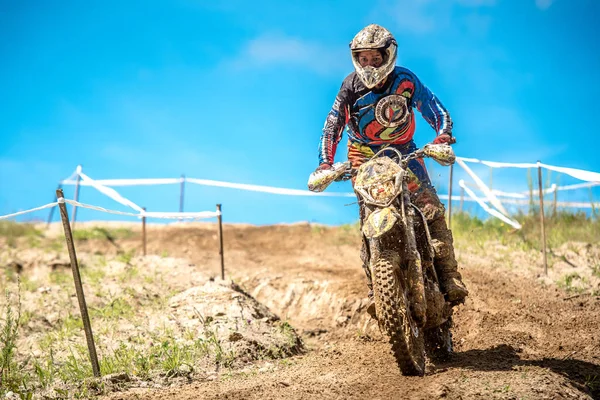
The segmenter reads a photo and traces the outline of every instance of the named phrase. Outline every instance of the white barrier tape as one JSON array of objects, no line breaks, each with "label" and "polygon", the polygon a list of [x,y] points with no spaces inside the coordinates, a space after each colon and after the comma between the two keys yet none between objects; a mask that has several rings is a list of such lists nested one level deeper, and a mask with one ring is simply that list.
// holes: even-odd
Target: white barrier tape
[{"label": "white barrier tape", "polygon": [[521,168],[537,168],[539,165],[532,163],[507,163],[487,161],[477,159],[473,158],[460,157],[456,157],[456,161],[461,160],[466,162],[479,163],[490,167],[497,168],[504,168],[508,167]]},{"label": "white barrier tape", "polygon": [[466,193],[476,201],[477,201],[480,206],[487,212],[503,221],[517,229],[521,229],[522,227],[518,222],[511,219],[497,211],[491,208],[474,194],[472,190],[464,185],[464,181],[460,179],[459,184],[464,189]]},{"label": "white barrier tape", "polygon": [[86,175],[81,172],[79,174],[84,182],[88,182],[92,186],[102,193],[114,200],[139,212],[143,212],[143,209],[134,203],[127,199],[123,197],[117,192],[114,189],[101,185],[97,183]]},{"label": "white barrier tape", "polygon": [[140,216],[145,216],[151,218],[169,218],[176,219],[180,218],[199,219],[204,219],[217,217],[222,214],[216,210],[216,212],[208,211],[202,212],[145,212]]},{"label": "white barrier tape", "polygon": [[[493,194],[498,197],[507,197],[511,198],[524,199],[528,197],[525,195],[530,193],[528,192],[516,193],[512,193],[500,191],[495,189],[490,189]],[[468,182],[464,182],[464,184],[470,187],[479,189],[479,186],[475,184]]]},{"label": "white barrier tape", "polygon": [[[600,203],[595,203],[587,202],[589,203],[579,202],[565,202],[557,201],[556,203],[557,207],[568,208],[585,208],[590,209],[594,208],[600,210]],[[530,205],[531,201],[530,200],[512,199],[503,199],[502,202],[503,204],[526,205]],[[453,194],[452,199],[453,202],[459,201],[468,202],[476,202],[476,200],[472,198],[468,197],[460,198],[460,196],[454,196]],[[439,195],[438,197],[443,200],[448,200],[448,195]],[[481,201],[488,203],[490,199],[486,198],[482,198]],[[551,203],[545,203],[545,207],[550,207]]]},{"label": "white barrier tape", "polygon": [[528,197],[524,194],[520,193],[512,193],[504,192],[497,190],[494,189],[490,191],[496,196],[521,199],[527,198]]},{"label": "white barrier tape", "polygon": [[[530,191],[525,191],[518,193],[503,192],[498,190],[492,189],[491,191],[495,196],[521,199],[525,199],[529,197]],[[543,194],[545,195],[553,193],[558,190],[561,190],[556,184],[552,184],[551,187],[543,190]],[[464,182],[466,186],[479,189],[478,185],[468,182]],[[534,190],[533,195],[537,197],[539,193],[538,194],[539,190]],[[592,186],[588,183],[583,184],[577,184],[580,185],[586,185],[581,187]],[[576,190],[580,186],[571,188]],[[577,186],[576,184],[571,186]]]},{"label": "white barrier tape", "polygon": [[567,174],[581,180],[591,182],[600,182],[600,173],[578,169],[562,167],[553,166],[545,164],[538,163],[540,166],[550,170]]},{"label": "white barrier tape", "polygon": [[576,184],[563,186],[557,187],[557,190],[560,191],[572,190],[591,187],[600,186],[600,182],[585,182],[587,183]]},{"label": "white barrier tape", "polygon": [[[179,184],[182,182],[182,178],[149,178],[147,179],[108,179],[94,180],[95,183],[105,186],[131,186],[154,185],[175,184]],[[68,185],[75,185],[77,182],[71,178],[59,182]],[[93,186],[90,182],[80,182],[80,185],[87,186]]]},{"label": "white barrier tape", "polygon": [[[318,193],[305,190],[280,188],[260,185],[243,184],[219,181],[203,179],[189,178],[159,178],[157,179],[110,179],[89,181],[83,180],[79,184],[85,186],[95,186],[99,185],[108,186],[124,186],[147,185],[174,184],[179,184],[185,181],[191,183],[208,186],[224,187],[229,188],[285,195],[316,196],[335,197],[354,197],[355,193],[346,193],[326,192]],[[70,179],[61,181],[62,184],[69,185],[77,184],[76,180]]]},{"label": "white barrier tape", "polygon": [[[490,190],[476,174],[461,160],[457,159],[456,161],[473,179],[486,196],[490,201],[493,206],[498,210],[505,215],[509,214],[504,208],[501,203]],[[464,183],[460,186],[467,190]]]},{"label": "white barrier tape", "polygon": [[[595,203],[587,202],[589,203],[579,202],[565,202],[557,201],[556,204],[557,207],[568,208],[589,208],[589,209],[593,208],[600,209],[600,203]],[[527,200],[508,199],[503,201],[504,204],[527,205],[531,205],[531,201]],[[551,207],[554,203],[552,202],[544,202],[544,208]],[[540,201],[534,201],[537,207]],[[482,201],[487,202],[487,199],[482,199]]]},{"label": "white barrier tape", "polygon": [[73,181],[75,183],[74,179],[76,178],[80,169],[80,167],[78,167],[69,177],[59,182],[61,184],[65,184],[62,182],[69,181]]},{"label": "white barrier tape", "polygon": [[354,193],[319,192],[319,193],[306,190],[293,189],[289,189],[274,187],[258,185],[242,184],[211,180],[191,178],[186,178],[187,182],[203,185],[238,189],[275,194],[288,195],[311,196],[342,197],[355,197]]},{"label": "white barrier tape", "polygon": [[[202,185],[224,187],[270,193],[275,194],[313,196],[340,197],[353,197],[354,193],[337,193],[331,192],[317,193],[304,190],[280,188],[267,186],[243,184],[192,178],[147,178],[142,179],[113,179],[93,180],[93,182],[82,180],[79,184],[83,186],[94,186],[98,185],[107,186],[131,186],[154,185],[179,184],[185,181]],[[529,168],[537,167],[537,164],[521,164],[497,163],[468,158],[461,157],[456,160],[481,163],[492,166],[493,165],[501,167],[515,167]],[[553,193],[555,190],[564,191],[596,186],[600,185],[600,181],[591,181],[585,183],[545,189],[544,194]],[[526,198],[530,191],[525,191],[518,193],[503,192],[495,189],[490,191],[496,196],[514,198]],[[72,176],[59,182],[64,185],[75,185],[77,183]],[[555,167],[542,165],[554,170],[566,173],[562,167]],[[583,173],[598,174],[593,172],[578,170]],[[595,178],[595,175],[585,175],[589,178]],[[579,178],[581,175],[575,176]]]},{"label": "white barrier tape", "polygon": [[463,161],[483,164],[495,168],[504,168],[508,167],[519,168],[535,168],[542,167],[550,170],[567,174],[581,180],[591,182],[600,182],[600,173],[596,172],[572,168],[554,166],[537,162],[539,163],[508,163],[485,161],[473,158],[457,157],[457,161]]},{"label": "white barrier tape", "polygon": [[98,211],[119,215],[142,217],[144,216],[152,218],[179,219],[179,218],[190,219],[203,219],[216,217],[222,214],[218,211],[214,212],[209,211],[197,212],[146,212],[134,213],[117,211],[108,209],[101,207],[78,202],[72,200],[61,198],[58,202],[64,202],[79,207],[86,208]]},{"label": "white barrier tape", "polygon": [[6,215],[0,216],[0,220],[5,219],[37,211],[45,209],[54,207],[58,205],[58,202],[53,202],[55,203],[50,203],[43,206],[38,207],[31,209],[18,212]]},{"label": "white barrier tape", "polygon": [[466,162],[477,163],[485,165],[494,168],[538,168],[538,163],[513,163],[497,162],[491,161],[481,160],[474,158],[460,157],[456,157],[457,161],[459,159]]},{"label": "white barrier tape", "polygon": [[78,202],[73,200],[65,199],[61,198],[59,201],[79,207],[86,208],[94,210],[113,214],[120,215],[139,217],[141,215],[137,213],[124,212],[112,210],[101,207]]},{"label": "white barrier tape", "polygon": [[[543,195],[550,194],[551,194],[557,191],[558,187],[557,185],[553,183],[549,188],[545,189],[542,190],[543,194]],[[529,193],[529,191],[525,192],[528,193]],[[538,190],[538,194],[539,196],[539,192]]]},{"label": "white barrier tape", "polygon": [[[492,190],[493,193],[500,196],[516,198],[526,198],[529,196],[530,192],[529,190],[518,193],[509,193]],[[559,190],[557,185],[553,183],[550,187],[542,190],[543,195],[551,194],[558,190]],[[537,197],[539,197],[539,190],[533,190],[532,194]]]}]

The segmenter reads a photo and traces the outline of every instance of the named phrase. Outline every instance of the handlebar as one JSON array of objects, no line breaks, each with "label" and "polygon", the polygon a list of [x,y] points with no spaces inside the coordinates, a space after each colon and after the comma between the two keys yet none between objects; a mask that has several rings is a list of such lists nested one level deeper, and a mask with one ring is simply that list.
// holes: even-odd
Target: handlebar
[{"label": "handlebar", "polygon": [[[435,152],[426,151],[427,145],[422,148],[416,150],[406,155],[404,155],[397,149],[393,147],[385,147],[381,149],[371,157],[371,159],[379,156],[386,151],[392,151],[396,153],[397,158],[397,162],[401,164],[405,167],[408,162],[414,159],[429,157],[433,158],[444,165],[449,165],[454,162],[454,155],[451,150],[451,161],[446,164],[442,163],[439,158],[435,156]],[[358,170],[352,167],[351,163],[347,161],[347,166],[343,174],[334,180],[337,181],[342,181],[352,179],[356,174]],[[455,143],[456,141],[454,137],[452,137],[450,143]]]}]

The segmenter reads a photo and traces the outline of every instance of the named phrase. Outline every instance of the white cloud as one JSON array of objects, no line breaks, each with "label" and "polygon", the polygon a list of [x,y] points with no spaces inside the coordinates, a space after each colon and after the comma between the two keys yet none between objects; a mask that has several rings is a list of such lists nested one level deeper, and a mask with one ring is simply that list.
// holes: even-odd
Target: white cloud
[{"label": "white cloud", "polygon": [[538,8],[542,10],[546,10],[547,9],[552,5],[554,1],[552,0],[535,0],[535,3]]},{"label": "white cloud", "polygon": [[325,73],[342,69],[346,70],[351,65],[344,48],[329,48],[323,44],[304,40],[299,38],[290,37],[280,33],[267,33],[249,41],[239,55],[231,64],[237,68],[262,67],[273,65],[300,65],[320,73]]},{"label": "white cloud", "polygon": [[269,64],[275,62],[310,63],[311,60],[316,61],[314,57],[320,52],[318,46],[295,38],[271,34],[268,34],[252,40],[247,45],[245,50],[248,57],[257,63]]},{"label": "white cloud", "polygon": [[416,34],[426,34],[437,30],[442,22],[440,18],[444,16],[445,12],[439,12],[439,7],[447,8],[449,3],[444,3],[438,4],[436,0],[416,0],[403,2],[401,3],[394,0],[379,0],[368,19],[372,21],[378,21],[390,18],[398,22],[394,30],[399,31]]},{"label": "white cloud", "polygon": [[455,3],[467,7],[478,7],[493,6],[497,4],[497,0],[455,0]]},{"label": "white cloud", "polygon": [[[421,35],[432,33],[438,33],[449,29],[453,29],[458,25],[472,24],[476,22],[480,25],[489,23],[489,16],[471,13],[479,13],[479,8],[490,7],[497,5],[497,0],[417,0],[400,2],[396,0],[379,0],[369,18],[374,21],[391,19],[398,23],[394,30],[412,34]],[[457,11],[467,9],[471,12],[465,17],[457,17]],[[473,21],[477,18],[481,21]]]},{"label": "white cloud", "polygon": [[384,25],[399,37],[399,41],[413,41],[423,44],[419,46],[410,46],[410,55],[412,59],[429,59],[438,69],[438,78],[442,79],[449,90],[456,90],[459,95],[464,92],[460,88],[469,87],[480,95],[492,98],[501,103],[512,100],[515,91],[529,84],[528,77],[516,72],[515,63],[504,49],[485,41],[494,22],[493,15],[487,10],[478,10],[477,7],[490,7],[497,3],[492,0],[454,0],[450,1],[432,0],[419,0],[408,3],[391,0],[380,0],[373,12],[374,20],[381,20]]},{"label": "white cloud", "polygon": [[532,162],[552,158],[565,150],[565,144],[555,143],[547,143],[542,134],[531,120],[527,110],[522,110],[506,105],[492,104],[485,105],[470,105],[457,110],[457,117],[455,121],[455,127],[460,126],[459,132],[463,132],[465,136],[464,142],[478,143],[470,149],[477,149],[477,154],[462,154],[466,157],[475,157],[494,161],[517,162]]}]

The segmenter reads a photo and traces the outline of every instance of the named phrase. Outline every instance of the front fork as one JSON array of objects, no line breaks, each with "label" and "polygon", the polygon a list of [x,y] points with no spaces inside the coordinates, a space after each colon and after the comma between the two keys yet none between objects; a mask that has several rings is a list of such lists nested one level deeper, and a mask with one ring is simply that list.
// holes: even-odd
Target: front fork
[{"label": "front fork", "polygon": [[416,217],[414,208],[410,206],[410,195],[405,183],[402,195],[402,200],[401,211],[403,214],[404,230],[403,228],[405,244],[404,248],[407,268],[406,273],[412,312],[416,322],[420,326],[424,326],[426,322],[426,313],[427,307],[421,257],[417,247],[414,225],[414,221]]},{"label": "front fork", "polygon": [[[414,208],[410,206],[410,195],[405,183],[399,200],[400,218],[396,223],[399,229],[392,229],[382,236],[369,238],[362,236],[365,243],[363,251],[367,253],[360,256],[369,259],[369,270],[365,271],[370,278],[375,275],[372,269],[380,255],[381,251],[387,251],[389,246],[398,253],[398,260],[395,264],[401,268],[406,265],[405,274],[411,310],[415,322],[420,326],[424,326],[426,322],[426,311],[427,307],[421,257],[417,247],[414,225],[416,214]],[[367,218],[370,214],[366,209],[363,218]],[[397,232],[400,237],[395,236]]]}]

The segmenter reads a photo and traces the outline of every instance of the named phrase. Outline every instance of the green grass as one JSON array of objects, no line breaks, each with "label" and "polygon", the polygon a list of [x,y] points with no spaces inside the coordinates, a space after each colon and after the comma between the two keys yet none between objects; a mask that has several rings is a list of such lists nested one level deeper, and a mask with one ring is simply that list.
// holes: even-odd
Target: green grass
[{"label": "green grass", "polygon": [[597,278],[600,278],[600,263],[597,263],[591,267],[592,269],[592,275]]},{"label": "green grass", "polygon": [[4,221],[0,221],[0,237],[12,237],[35,236],[42,236],[42,233],[35,228],[33,224],[27,223],[17,223],[17,222],[2,220]]},{"label": "green grass", "polygon": [[25,238],[28,240],[30,247],[35,247],[39,246],[41,237],[44,235],[39,231],[30,223],[19,223],[11,221],[2,220],[0,223],[0,237],[6,238],[6,244],[10,247],[16,247],[18,238]]},{"label": "green grass", "polygon": [[[519,214],[513,217],[523,226],[519,231],[515,229],[496,218],[489,218],[484,221],[465,213],[457,213],[452,215],[452,229],[455,239],[459,241],[482,245],[491,240],[496,240],[506,245],[516,245],[522,248],[541,249],[541,224],[539,216]],[[572,241],[590,242],[600,240],[600,221],[588,217],[583,213],[574,213],[560,212],[555,216],[546,216],[545,221],[545,229],[548,248],[558,247],[567,242]]]},{"label": "green grass", "polygon": [[[491,217],[484,220],[464,212],[455,212],[452,216],[451,226],[456,245],[474,245],[483,248],[491,241],[498,241],[504,245],[517,247],[524,250],[541,249],[542,245],[540,216],[536,214],[530,215],[520,214],[512,216],[522,225],[522,229],[518,230],[496,218]],[[600,219],[587,217],[584,213],[559,212],[554,216],[549,212],[545,218],[545,230],[548,249],[556,248],[567,242],[573,241],[590,242],[600,240]],[[360,239],[359,221],[354,223],[341,225],[334,230],[330,228],[316,225],[311,227],[311,233],[319,237],[324,237],[331,242],[339,244],[356,244]]]},{"label": "green grass", "polygon": [[132,249],[128,251],[120,252],[117,256],[117,260],[122,262],[129,265],[131,260],[135,254],[135,251],[136,250]]},{"label": "green grass", "polygon": [[133,306],[125,299],[120,297],[112,300],[107,304],[101,307],[95,308],[90,307],[90,311],[91,317],[96,317],[101,318],[107,320],[111,320],[123,318],[129,318],[134,315],[134,311]]},{"label": "green grass", "polygon": [[125,228],[113,228],[111,229],[99,227],[94,227],[89,229],[75,229],[73,232],[73,238],[76,240],[105,239],[112,241],[118,239],[124,239],[129,238],[133,236],[133,232],[129,229]]},{"label": "green grass", "polygon": [[70,271],[58,270],[54,270],[56,271],[51,271],[49,275],[51,283],[58,285],[62,287],[66,287],[72,285],[73,280],[73,276]]},{"label": "green grass", "polygon": [[[81,269],[81,275],[83,281],[92,285],[95,287],[97,286],[101,286],[103,282],[107,275],[106,271],[104,269],[95,267],[86,267]],[[72,282],[72,277],[71,280]]]},{"label": "green grass", "polygon": [[562,277],[562,279],[556,282],[558,286],[565,290],[569,293],[581,293],[586,290],[582,287],[573,284],[577,281],[581,281],[584,285],[588,281],[583,277],[576,273],[571,273]]},{"label": "green grass", "polygon": [[16,359],[17,349],[17,341],[21,319],[20,285],[17,290],[17,304],[16,313],[13,309],[11,295],[7,288],[5,293],[6,299],[6,305],[0,321],[0,397],[3,397],[8,391],[21,395],[21,398],[31,398],[32,394],[28,389],[29,381],[28,376],[22,372],[27,361],[18,364]]}]

